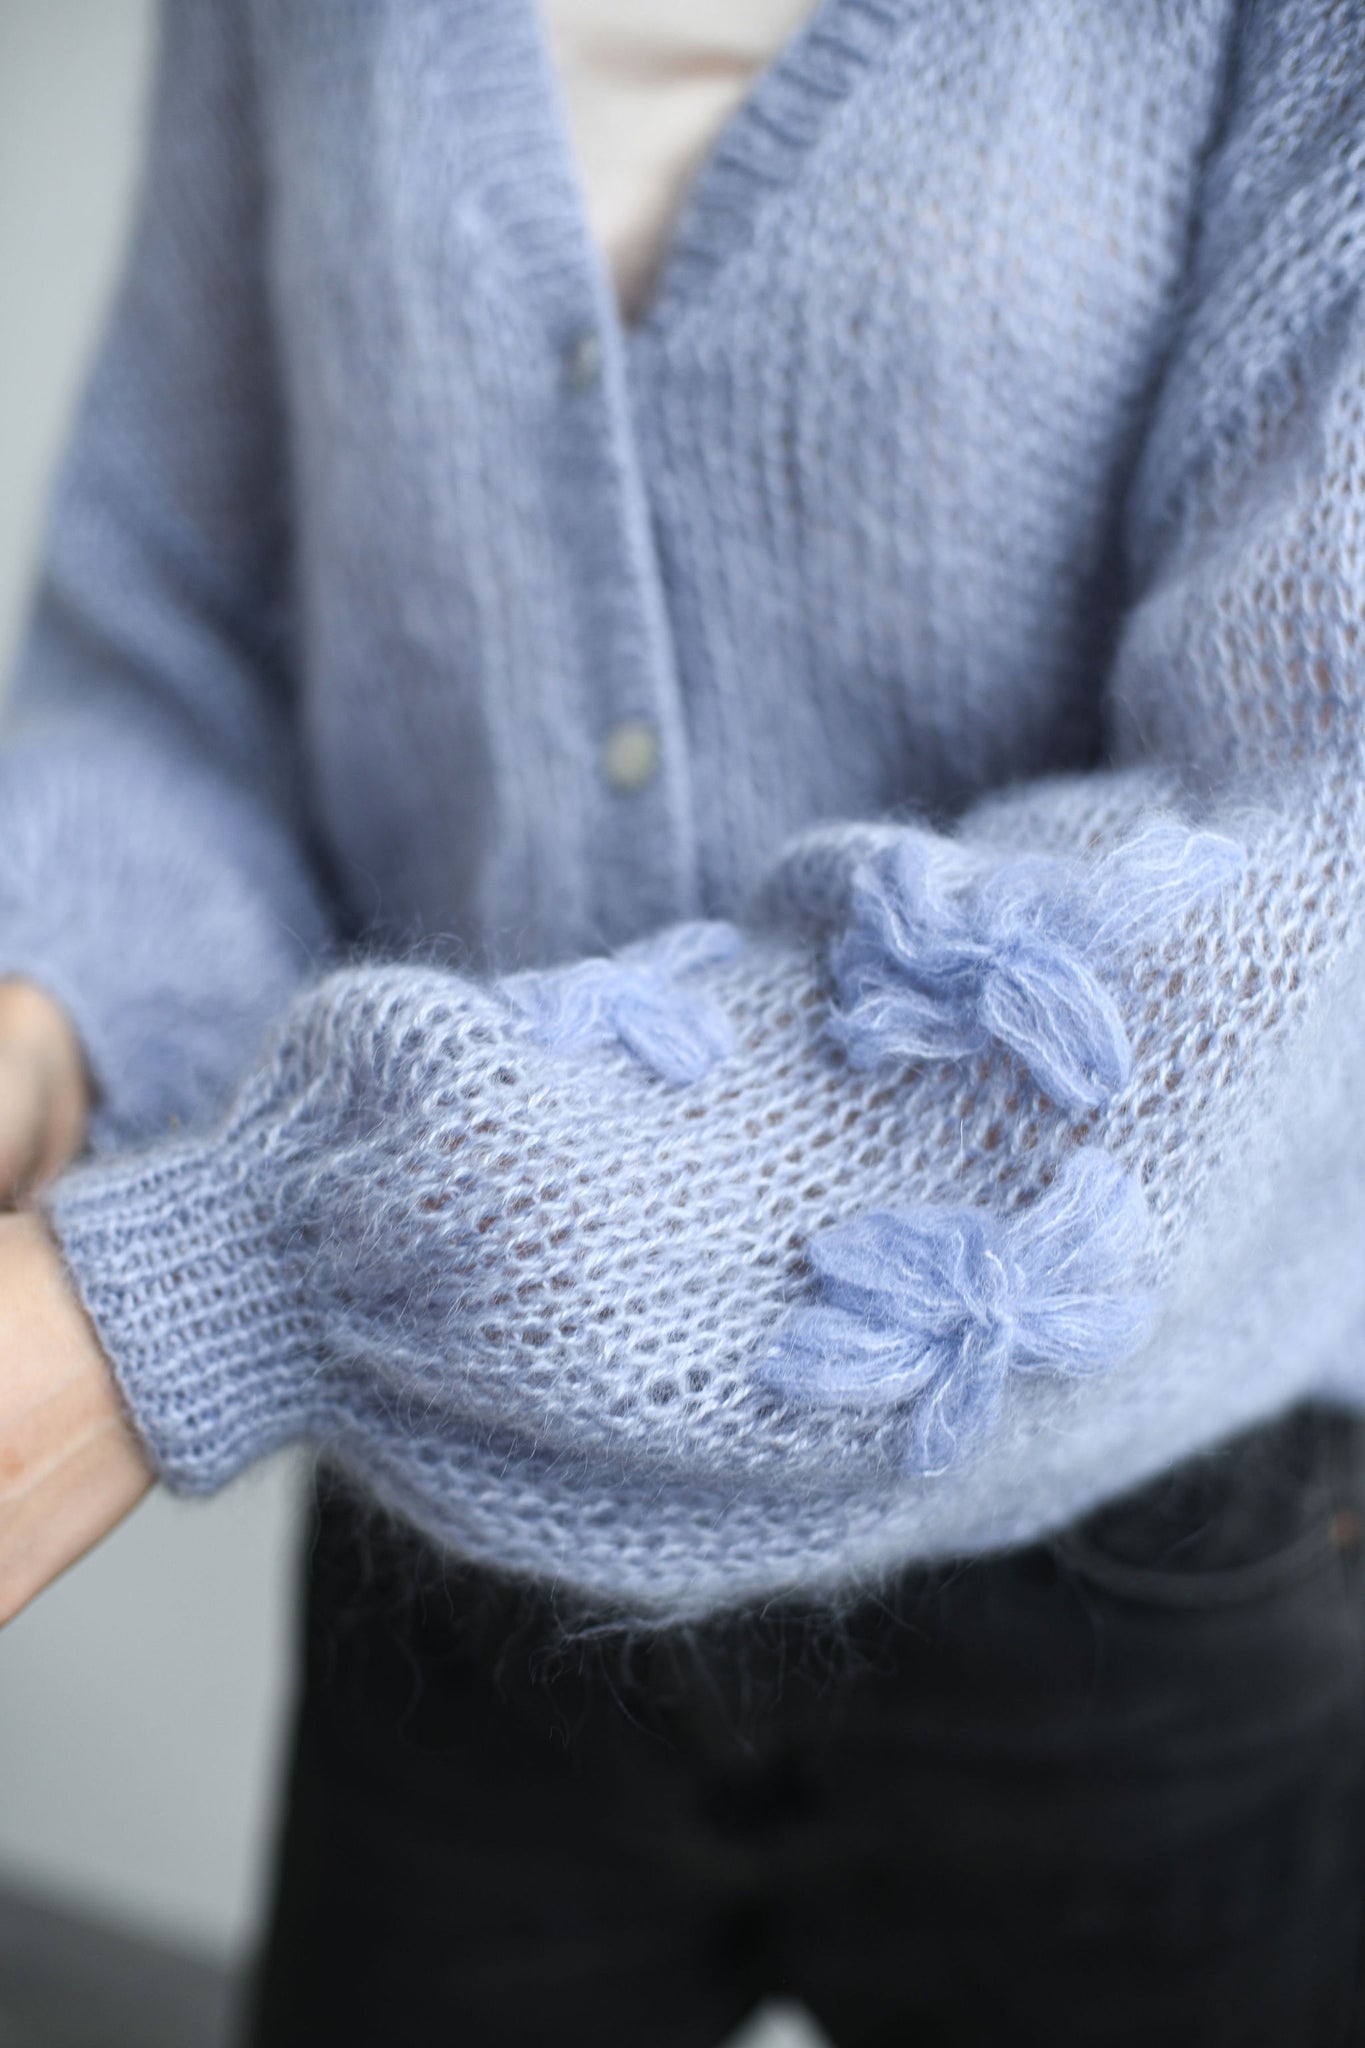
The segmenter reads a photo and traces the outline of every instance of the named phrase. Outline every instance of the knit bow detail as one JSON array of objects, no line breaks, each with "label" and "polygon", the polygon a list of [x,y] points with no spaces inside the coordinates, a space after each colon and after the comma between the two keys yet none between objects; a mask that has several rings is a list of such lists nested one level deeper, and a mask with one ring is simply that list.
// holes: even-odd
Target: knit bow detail
[{"label": "knit bow detail", "polygon": [[856,1067],[869,1067],[891,1059],[952,1058],[983,1051],[994,1041],[1011,1048],[1053,1100],[1072,1112],[1099,1106],[1125,1085],[1133,1058],[1127,1028],[1100,975],[1115,953],[1147,938],[1241,873],[1241,849],[1220,836],[1159,821],[1093,866],[1041,855],[1004,864],[980,879],[962,850],[909,833],[861,866],[852,884],[850,923],[830,947],[836,1005],[828,1029]]},{"label": "knit bow detail", "polygon": [[561,969],[539,970],[509,977],[502,990],[530,1026],[537,1041],[556,1051],[584,1050],[617,1042],[659,1078],[678,1085],[696,1081],[732,1049],[733,1035],[728,1017],[706,993],[686,985],[687,977],[702,968],[734,957],[743,943],[737,927],[723,921],[693,921],[671,927],[612,956],[590,958]]},{"label": "knit bow detail", "polygon": [[979,1449],[998,1411],[1009,1374],[1043,1370],[1071,1377],[1099,1372],[1132,1355],[1151,1327],[1152,1303],[1134,1281],[1145,1241],[1146,1215],[1136,1186],[1106,1154],[1080,1153],[1065,1176],[1029,1207],[1003,1218],[973,1207],[873,1213],[818,1236],[808,1248],[820,1295],[781,1326],[762,1374],[769,1384],[803,1403],[863,1410],[905,1406],[905,1468],[921,1475],[941,1472]]}]

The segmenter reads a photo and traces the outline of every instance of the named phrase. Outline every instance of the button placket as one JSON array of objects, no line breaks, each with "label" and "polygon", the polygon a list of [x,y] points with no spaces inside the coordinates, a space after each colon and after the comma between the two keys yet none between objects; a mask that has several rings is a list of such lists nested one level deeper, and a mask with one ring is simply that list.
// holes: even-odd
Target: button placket
[{"label": "button placket", "polygon": [[586,928],[597,942],[614,942],[690,914],[695,901],[695,857],[679,681],[640,459],[629,360],[604,282],[591,265],[586,277],[539,280],[549,353],[541,445],[546,512],[553,525],[564,601],[564,665],[580,678],[580,741],[573,751],[585,782],[577,793],[597,856],[588,886],[592,901]]}]

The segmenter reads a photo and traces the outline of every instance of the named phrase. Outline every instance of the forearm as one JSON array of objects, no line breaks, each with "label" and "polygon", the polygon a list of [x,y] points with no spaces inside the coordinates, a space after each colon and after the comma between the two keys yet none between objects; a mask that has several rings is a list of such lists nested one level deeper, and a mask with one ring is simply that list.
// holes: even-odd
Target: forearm
[{"label": "forearm", "polygon": [[[566,1580],[605,1605],[719,1604],[783,1587],[853,1585],[909,1556],[968,1552],[1041,1532],[1105,1493],[1233,1425],[1272,1388],[1241,1369],[1191,1370],[1208,1335],[1190,1321],[1190,1276],[1246,1212],[1213,1195],[1175,1246],[1133,1172],[1094,1170],[1104,1148],[1045,1106],[1012,1055],[866,1070],[851,1065],[831,1033],[841,1014],[819,947],[746,931],[732,950],[669,981],[627,962],[628,1038],[613,1034],[611,990],[600,972],[592,1006],[528,1000],[540,977],[487,987],[404,966],[347,970],[309,993],[219,1135],[64,1181],[52,1209],[75,1274],[163,1472],[176,1486],[212,1490],[262,1451],[295,1435],[331,1447],[440,1543]],[[890,1217],[899,1269],[850,1313],[849,1266],[829,1249]],[[685,1080],[661,1078],[640,1022],[656,997],[678,1038],[712,1049]],[[1148,1079],[1140,1047],[1128,1099],[1116,1098],[1114,1128],[1135,1129]],[[1281,1352],[1277,1392],[1312,1367]],[[1063,1200],[1078,1159],[1087,1162],[1082,1202]],[[927,1427],[947,1414],[957,1445]],[[586,1027],[567,1043],[566,1013]]]}]

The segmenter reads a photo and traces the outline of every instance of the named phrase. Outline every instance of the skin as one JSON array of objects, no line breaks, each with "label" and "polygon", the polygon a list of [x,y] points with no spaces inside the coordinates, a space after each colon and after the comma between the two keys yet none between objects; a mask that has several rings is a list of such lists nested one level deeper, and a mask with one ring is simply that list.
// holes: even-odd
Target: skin
[{"label": "skin", "polygon": [[110,1531],[150,1489],[154,1475],[127,1418],[107,1358],[68,1277],[60,1252],[40,1211],[25,1205],[82,1150],[93,1091],[77,1034],[61,1005],[31,982],[0,979],[0,1204],[0,1433],[0,1626]]}]

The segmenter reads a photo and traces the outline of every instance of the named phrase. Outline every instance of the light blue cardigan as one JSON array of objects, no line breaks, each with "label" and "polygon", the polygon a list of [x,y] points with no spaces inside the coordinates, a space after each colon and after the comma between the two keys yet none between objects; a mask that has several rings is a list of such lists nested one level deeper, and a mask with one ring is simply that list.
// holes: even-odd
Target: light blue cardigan
[{"label": "light blue cardigan", "polygon": [[907,1561],[1025,1540],[1307,1393],[1365,1398],[1362,889],[1365,597],[1365,46],[1354,7],[1304,0],[823,0],[732,121],[696,183],[648,317],[624,331],[587,228],[533,0],[168,0],[148,174],[129,264],[54,498],[48,550],[0,755],[0,966],[48,985],[77,1020],[100,1091],[93,1150],[46,1203],[138,1429],[171,1486],[206,1491],[285,1440],[317,1443],[442,1546],[574,1587],[602,1609],[668,1619],[787,1590],[839,1599]]}]

